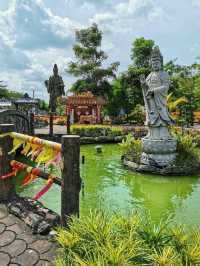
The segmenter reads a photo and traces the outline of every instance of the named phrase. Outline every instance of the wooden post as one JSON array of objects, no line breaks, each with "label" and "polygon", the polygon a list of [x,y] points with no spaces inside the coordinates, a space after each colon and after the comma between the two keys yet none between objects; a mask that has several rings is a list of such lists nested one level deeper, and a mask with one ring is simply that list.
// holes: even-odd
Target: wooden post
[{"label": "wooden post", "polygon": [[71,215],[77,215],[79,218],[79,195],[81,187],[80,168],[80,137],[76,135],[67,135],[62,137],[62,157],[63,161],[62,178],[61,204],[61,222],[63,226],[67,226]]},{"label": "wooden post", "polygon": [[52,112],[50,112],[49,125],[49,134],[52,138],[53,136],[53,117],[54,113]]},{"label": "wooden post", "polygon": [[[10,162],[13,158],[13,155],[8,155],[8,152],[12,150],[13,146],[13,142],[12,140],[9,136],[5,136],[7,137],[0,138],[0,176],[6,175],[7,174],[11,172],[12,170],[10,166]],[[15,194],[15,185],[13,182],[12,177],[9,178],[4,180],[0,180],[0,202],[7,201],[9,201]],[[11,132],[15,129],[13,124],[0,124],[0,134]]]},{"label": "wooden post", "polygon": [[70,132],[70,115],[68,113],[67,118],[67,133],[69,136]]},{"label": "wooden post", "polygon": [[29,121],[30,125],[30,133],[32,136],[35,135],[34,126],[34,114],[32,111],[30,114],[30,123]]}]

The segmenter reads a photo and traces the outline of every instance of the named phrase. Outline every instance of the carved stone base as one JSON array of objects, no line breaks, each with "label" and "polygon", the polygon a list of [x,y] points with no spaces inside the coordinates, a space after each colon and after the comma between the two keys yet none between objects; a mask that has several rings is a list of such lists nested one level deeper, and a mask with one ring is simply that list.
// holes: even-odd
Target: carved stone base
[{"label": "carved stone base", "polygon": [[141,160],[141,164],[148,165],[156,167],[165,167],[172,164],[175,161],[176,157],[176,153],[166,154],[163,155],[159,154],[150,154],[142,153]]},{"label": "carved stone base", "polygon": [[172,164],[175,161],[176,157],[176,152],[177,144],[176,140],[172,139],[167,139],[161,140],[155,139],[157,140],[152,139],[144,138],[142,140],[142,150],[143,152],[141,158],[141,164],[143,165],[147,165],[157,167],[165,167]]}]

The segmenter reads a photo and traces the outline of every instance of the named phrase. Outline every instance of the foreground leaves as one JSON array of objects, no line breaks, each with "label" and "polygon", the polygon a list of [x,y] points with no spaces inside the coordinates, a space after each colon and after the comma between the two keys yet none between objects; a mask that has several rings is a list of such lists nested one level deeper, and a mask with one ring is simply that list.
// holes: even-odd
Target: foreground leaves
[{"label": "foreground leaves", "polygon": [[109,216],[99,211],[95,211],[88,216],[80,219],[73,217],[68,229],[58,228],[56,239],[60,245],[60,248],[57,260],[57,266],[124,266],[135,265],[140,266],[144,265],[157,266],[183,266],[200,265],[200,230],[196,228],[188,232],[182,227],[171,226],[170,219],[163,219],[157,226],[151,223],[149,218],[145,216],[145,220],[136,215],[125,217],[118,215]]}]

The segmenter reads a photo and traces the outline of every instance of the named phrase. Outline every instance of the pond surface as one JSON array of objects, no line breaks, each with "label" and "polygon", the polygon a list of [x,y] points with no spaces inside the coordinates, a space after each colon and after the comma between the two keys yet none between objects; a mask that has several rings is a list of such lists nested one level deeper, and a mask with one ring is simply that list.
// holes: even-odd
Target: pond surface
[{"label": "pond surface", "polygon": [[[116,212],[126,214],[136,210],[140,212],[148,211],[155,222],[159,221],[163,215],[167,215],[171,214],[175,222],[181,222],[190,225],[196,224],[200,226],[200,177],[189,176],[185,177],[165,177],[141,174],[132,172],[125,169],[121,164],[120,158],[121,156],[120,146],[116,144],[102,145],[103,154],[96,154],[95,145],[89,145],[81,146],[81,155],[85,155],[85,164],[81,166],[81,175],[84,180],[85,186],[84,196],[80,193],[80,203],[81,215],[87,215],[90,209],[99,208],[109,212]],[[60,212],[60,189],[56,184],[40,199],[44,204],[55,211]],[[38,192],[44,184],[43,180],[37,179],[36,181],[21,191],[21,195],[28,196],[32,196]]]}]

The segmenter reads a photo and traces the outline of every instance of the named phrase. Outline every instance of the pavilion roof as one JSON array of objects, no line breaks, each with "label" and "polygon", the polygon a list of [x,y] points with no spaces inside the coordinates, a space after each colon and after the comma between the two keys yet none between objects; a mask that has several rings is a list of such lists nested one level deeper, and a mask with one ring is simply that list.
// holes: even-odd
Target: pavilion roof
[{"label": "pavilion roof", "polygon": [[12,106],[12,102],[9,100],[2,98],[0,100],[0,106],[1,108],[6,107],[11,107]]},{"label": "pavilion roof", "polygon": [[78,94],[74,94],[70,96],[67,97],[67,105],[99,105],[104,105],[106,104],[106,100],[104,98],[95,96],[90,92],[86,92],[84,93]]},{"label": "pavilion roof", "polygon": [[36,99],[34,99],[30,97],[29,96],[26,92],[23,97],[20,99],[16,99],[12,102],[15,104],[30,105],[36,105],[38,104],[38,100]]}]

